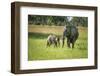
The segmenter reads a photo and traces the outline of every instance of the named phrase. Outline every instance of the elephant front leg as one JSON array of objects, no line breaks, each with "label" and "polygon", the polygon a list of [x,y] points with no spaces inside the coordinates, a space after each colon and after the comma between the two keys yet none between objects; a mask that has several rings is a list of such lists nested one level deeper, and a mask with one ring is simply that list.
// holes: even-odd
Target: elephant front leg
[{"label": "elephant front leg", "polygon": [[72,44],[72,48],[74,48],[74,41]]},{"label": "elephant front leg", "polygon": [[67,45],[70,49],[70,40],[68,38],[67,43]]},{"label": "elephant front leg", "polygon": [[63,36],[62,41],[62,47],[64,47],[65,42],[65,38]]}]

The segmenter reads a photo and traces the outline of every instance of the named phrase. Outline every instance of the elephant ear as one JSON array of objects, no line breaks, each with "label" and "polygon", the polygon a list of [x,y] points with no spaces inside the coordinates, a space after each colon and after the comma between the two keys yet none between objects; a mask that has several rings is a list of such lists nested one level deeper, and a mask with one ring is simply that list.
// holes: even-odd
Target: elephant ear
[{"label": "elephant ear", "polygon": [[71,26],[67,25],[68,26],[65,26],[63,34],[63,37],[70,37],[71,31]]},{"label": "elephant ear", "polygon": [[66,29],[66,37],[69,37],[71,33],[71,26],[67,26]]}]

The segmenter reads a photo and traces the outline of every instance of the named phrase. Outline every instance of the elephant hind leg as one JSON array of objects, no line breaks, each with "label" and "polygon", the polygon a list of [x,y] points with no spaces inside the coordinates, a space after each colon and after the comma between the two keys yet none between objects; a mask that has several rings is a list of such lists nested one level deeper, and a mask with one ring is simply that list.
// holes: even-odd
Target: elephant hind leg
[{"label": "elephant hind leg", "polygon": [[74,48],[74,45],[76,41],[76,38],[73,38],[72,43],[72,48]]},{"label": "elephant hind leg", "polygon": [[72,43],[72,48],[74,48],[74,46],[76,39],[77,38],[73,37],[70,42]]},{"label": "elephant hind leg", "polygon": [[57,47],[57,41],[54,41],[54,47]]}]

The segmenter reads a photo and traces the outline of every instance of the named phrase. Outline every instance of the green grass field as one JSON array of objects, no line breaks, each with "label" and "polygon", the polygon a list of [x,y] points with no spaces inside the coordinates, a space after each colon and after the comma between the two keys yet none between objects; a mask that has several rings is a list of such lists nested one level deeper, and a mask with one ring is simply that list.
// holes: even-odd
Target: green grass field
[{"label": "green grass field", "polygon": [[87,58],[88,56],[88,36],[87,38],[88,34],[88,29],[85,27],[78,27],[79,31],[79,37],[76,42],[75,44],[75,48],[74,49],[70,48],[68,48],[66,43],[65,41],[65,45],[62,49],[61,45],[60,47],[54,47],[53,45],[49,47],[46,47],[46,40],[49,34],[53,33],[53,34],[61,36],[63,31],[64,26],[33,26],[29,25],[28,30],[28,59],[29,61],[34,60],[48,60],[63,59],[72,59]]}]

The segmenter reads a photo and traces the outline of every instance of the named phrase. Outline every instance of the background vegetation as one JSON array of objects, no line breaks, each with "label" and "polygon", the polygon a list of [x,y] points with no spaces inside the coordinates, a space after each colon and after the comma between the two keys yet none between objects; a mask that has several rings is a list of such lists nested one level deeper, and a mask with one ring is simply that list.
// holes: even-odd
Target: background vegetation
[{"label": "background vegetation", "polygon": [[62,26],[70,24],[69,23],[69,22],[75,25],[76,26],[81,26],[85,27],[83,26],[87,27],[88,25],[88,18],[86,17],[78,17],[64,16],[48,16],[34,15],[29,15],[28,18],[28,22],[29,20],[28,24],[39,25],[43,25],[54,26],[52,25],[58,26]]}]

